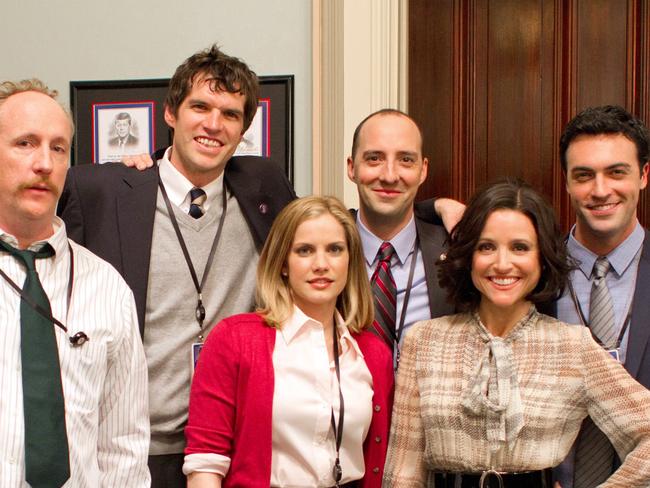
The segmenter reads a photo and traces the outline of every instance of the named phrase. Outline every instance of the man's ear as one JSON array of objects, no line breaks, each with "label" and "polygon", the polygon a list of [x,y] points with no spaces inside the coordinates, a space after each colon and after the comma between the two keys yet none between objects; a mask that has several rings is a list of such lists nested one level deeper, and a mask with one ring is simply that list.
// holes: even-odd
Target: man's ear
[{"label": "man's ear", "polygon": [[352,157],[351,156],[347,158],[347,173],[348,177],[351,181],[356,182],[354,172],[354,162]]},{"label": "man's ear", "polygon": [[646,188],[648,179],[648,174],[650,166],[650,163],[645,163],[645,164],[641,169],[641,183],[640,188],[642,189]]},{"label": "man's ear", "polygon": [[428,158],[424,157],[426,158],[423,158],[423,163],[421,175],[419,184],[421,184],[426,180],[428,173]]},{"label": "man's ear", "polygon": [[176,118],[171,111],[168,106],[165,106],[164,111],[164,119],[168,126],[173,129],[175,128]]}]

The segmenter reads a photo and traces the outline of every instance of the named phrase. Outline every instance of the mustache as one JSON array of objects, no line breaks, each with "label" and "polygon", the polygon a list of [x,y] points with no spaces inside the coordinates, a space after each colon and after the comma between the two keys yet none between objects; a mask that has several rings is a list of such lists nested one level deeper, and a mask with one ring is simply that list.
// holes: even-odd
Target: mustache
[{"label": "mustache", "polygon": [[24,190],[35,187],[43,189],[43,188],[48,190],[54,193],[54,194],[58,194],[59,192],[57,188],[49,179],[43,178],[39,178],[31,181],[27,183],[21,184],[19,189]]}]

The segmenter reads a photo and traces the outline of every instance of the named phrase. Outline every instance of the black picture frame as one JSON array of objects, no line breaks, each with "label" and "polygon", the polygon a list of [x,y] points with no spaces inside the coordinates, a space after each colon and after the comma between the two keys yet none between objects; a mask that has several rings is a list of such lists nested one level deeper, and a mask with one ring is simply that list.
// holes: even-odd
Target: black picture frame
[{"label": "black picture frame", "polygon": [[150,150],[170,146],[172,139],[172,133],[164,120],[164,102],[167,92],[169,79],[150,79],[144,80],[73,81],[70,82],[70,103],[75,129],[71,154],[71,164],[86,164],[99,162],[97,156],[97,147],[101,145],[101,138],[105,134],[97,134],[98,128],[96,117],[98,107],[110,107],[122,105],[128,107],[147,104],[151,106],[153,123],[148,132],[151,137]]},{"label": "black picture frame", "polygon": [[294,75],[274,75],[272,76],[260,76],[260,103],[269,100],[269,129],[270,147],[269,158],[283,165],[287,177],[293,184],[294,170],[294,149],[293,142],[294,120]]},{"label": "black picture frame", "polygon": [[[172,132],[164,120],[164,102],[170,79],[150,79],[142,80],[70,81],[70,103],[76,130],[73,140],[71,165],[97,163],[97,147],[100,143],[94,116],[98,106],[140,105],[151,102],[153,109],[152,151],[170,146],[172,142]],[[294,75],[289,75],[259,76],[260,84],[259,108],[264,119],[262,127],[264,140],[264,148],[259,155],[267,157],[283,165],[287,178],[293,183],[294,155],[293,139],[294,121]]]}]

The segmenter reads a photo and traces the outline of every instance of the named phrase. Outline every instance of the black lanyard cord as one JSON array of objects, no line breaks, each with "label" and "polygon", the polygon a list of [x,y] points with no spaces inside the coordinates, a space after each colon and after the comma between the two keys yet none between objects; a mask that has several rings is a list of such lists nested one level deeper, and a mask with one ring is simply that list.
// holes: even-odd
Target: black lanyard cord
[{"label": "black lanyard cord", "polygon": [[[593,338],[600,346],[606,349],[609,347],[601,342],[603,341],[595,335],[591,329],[590,323],[587,319],[577,297],[577,295],[570,279],[568,282],[568,286],[573,303],[580,320],[583,325],[590,329]],[[620,347],[623,338],[631,322],[631,318],[634,296],[630,301],[625,319],[614,347],[617,349]]]},{"label": "black lanyard cord", "polygon": [[[68,332],[67,327],[37,303],[0,268],[0,274],[5,280],[20,296],[29,306],[47,320],[50,321],[66,333]],[[74,281],[74,256],[72,248],[68,241],[69,259],[69,273],[66,300],[66,320],[67,322],[69,313]],[[74,335],[69,337],[70,343],[74,346],[80,346],[90,339],[84,332],[78,332]]]},{"label": "black lanyard cord", "polygon": [[333,349],[336,375],[337,379],[340,405],[339,406],[339,419],[338,426],[335,420],[333,406],[331,409],[331,425],[335,436],[336,456],[335,463],[333,469],[333,477],[335,482],[335,486],[339,488],[342,477],[342,470],[340,463],[339,453],[342,440],[344,420],[344,399],[342,394],[340,374],[339,355],[338,341],[336,319],[333,322]]},{"label": "black lanyard cord", "polygon": [[[159,186],[176,235],[184,256],[198,296],[198,301],[195,313],[195,316],[201,330],[205,316],[205,310],[202,299],[202,291],[206,281],[207,276],[212,265],[216,249],[220,240],[227,209],[227,197],[226,193],[225,178],[222,190],[222,212],[217,229],[203,273],[200,283],[179,226],[170,201],[163,183],[159,175]],[[199,335],[199,340],[203,339],[202,335]]]}]

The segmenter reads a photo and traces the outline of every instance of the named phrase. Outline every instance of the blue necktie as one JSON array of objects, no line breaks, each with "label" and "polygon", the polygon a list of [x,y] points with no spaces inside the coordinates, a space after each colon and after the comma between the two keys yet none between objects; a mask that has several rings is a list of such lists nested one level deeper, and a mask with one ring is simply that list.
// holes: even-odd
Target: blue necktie
[{"label": "blue necktie", "polygon": [[189,215],[196,219],[200,218],[204,214],[203,205],[207,197],[205,191],[200,188],[195,187],[190,190],[190,204]]}]

